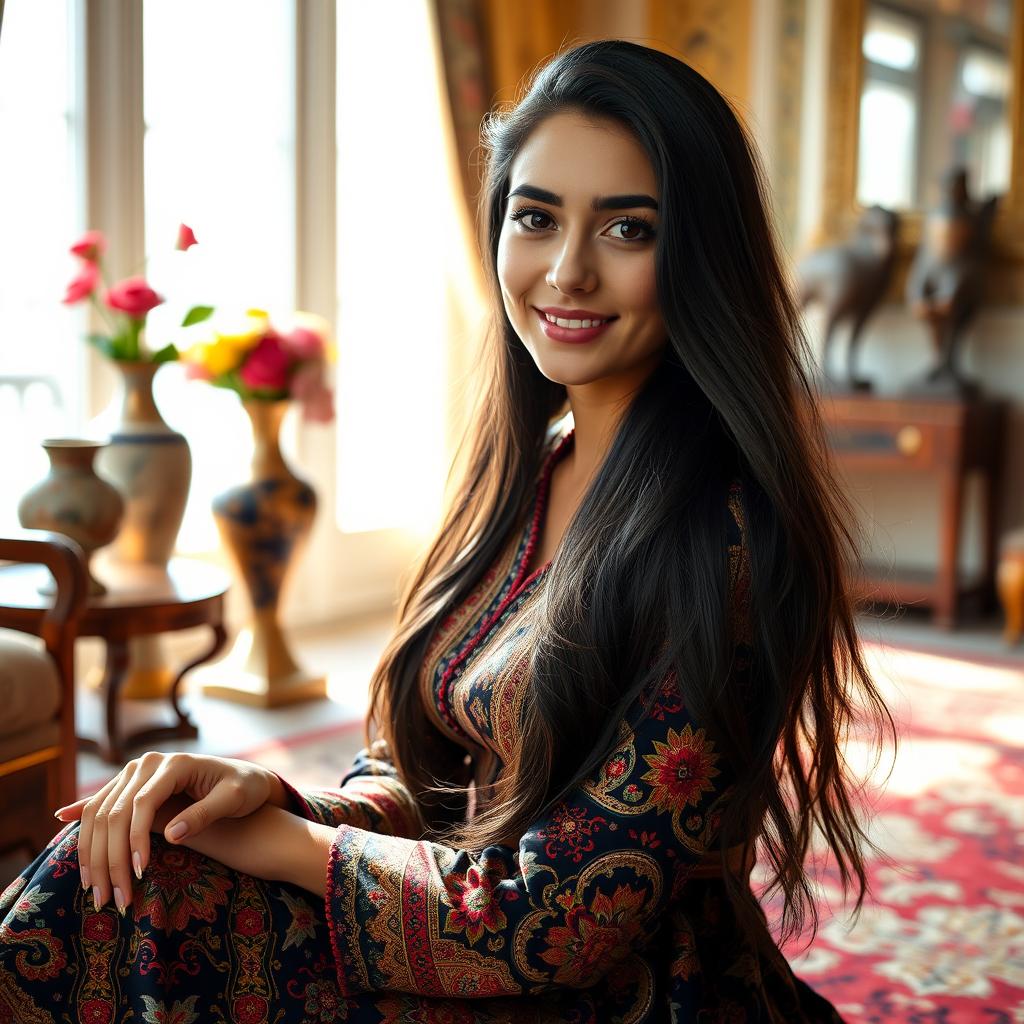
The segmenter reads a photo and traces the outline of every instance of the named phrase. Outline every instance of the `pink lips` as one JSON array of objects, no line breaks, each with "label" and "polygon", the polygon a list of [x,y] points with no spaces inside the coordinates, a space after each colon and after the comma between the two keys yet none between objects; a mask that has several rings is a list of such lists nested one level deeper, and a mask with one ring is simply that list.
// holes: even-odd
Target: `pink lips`
[{"label": "pink lips", "polygon": [[[579,344],[589,342],[597,337],[614,323],[617,317],[608,320],[601,324],[588,328],[565,328],[550,322],[542,311],[537,310],[541,325],[547,336],[557,341],[573,344]],[[588,319],[580,315],[578,319]]]}]

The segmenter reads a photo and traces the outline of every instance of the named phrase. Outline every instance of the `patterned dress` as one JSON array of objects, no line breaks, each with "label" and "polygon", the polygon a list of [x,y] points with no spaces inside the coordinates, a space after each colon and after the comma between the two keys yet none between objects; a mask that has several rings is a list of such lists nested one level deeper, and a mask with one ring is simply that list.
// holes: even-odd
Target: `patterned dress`
[{"label": "patterned dress", "polygon": [[[587,782],[512,845],[492,845],[478,854],[428,841],[415,803],[378,743],[361,753],[337,788],[301,791],[286,784],[296,814],[335,827],[325,900],[291,884],[258,880],[154,835],[151,861],[123,919],[111,906],[96,911],[79,884],[76,822],[64,827],[0,897],[0,1024],[144,1022],[150,1024],[321,1022],[553,1022],[839,1022],[832,1006],[795,977],[781,954],[764,956],[740,940],[722,882],[702,864],[729,793],[729,771],[702,727],[689,716],[673,678],[667,678],[623,718],[616,750]],[[572,445],[573,433],[552,435],[530,514],[465,603],[438,625],[419,678],[440,741],[461,757],[471,753],[476,783],[493,782],[514,744],[524,696],[529,632],[522,613],[543,589],[548,565],[526,574],[544,517],[551,468]],[[739,486],[734,484],[726,510],[733,622],[743,624],[747,577]],[[737,665],[743,661],[744,629],[736,627]]]}]

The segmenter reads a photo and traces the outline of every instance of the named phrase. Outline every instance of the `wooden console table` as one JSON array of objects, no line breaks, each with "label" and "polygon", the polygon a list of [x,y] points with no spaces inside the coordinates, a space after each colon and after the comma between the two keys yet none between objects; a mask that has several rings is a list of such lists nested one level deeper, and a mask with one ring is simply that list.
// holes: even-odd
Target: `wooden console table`
[{"label": "wooden console table", "polygon": [[[998,401],[823,395],[820,407],[839,469],[887,473],[921,474],[937,478],[940,486],[939,514],[939,542],[935,570],[887,569],[865,564],[865,575],[857,583],[858,598],[873,602],[920,604],[932,607],[936,624],[945,630],[955,627],[960,598],[978,593],[988,606],[993,602],[997,547],[997,529],[1005,424],[1005,404]],[[968,472],[978,471],[983,484],[985,508],[982,525],[982,572],[971,581],[962,577],[959,562],[964,486]]]}]

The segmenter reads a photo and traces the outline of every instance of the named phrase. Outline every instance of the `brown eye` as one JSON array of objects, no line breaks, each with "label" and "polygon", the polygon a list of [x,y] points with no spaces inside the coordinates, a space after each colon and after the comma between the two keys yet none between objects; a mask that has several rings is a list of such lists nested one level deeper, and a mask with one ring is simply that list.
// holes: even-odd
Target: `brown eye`
[{"label": "brown eye", "polygon": [[527,231],[539,231],[544,229],[544,224],[538,225],[533,219],[538,217],[544,220],[550,220],[550,216],[543,211],[531,208],[522,208],[510,214],[510,220],[518,222],[522,222]]}]

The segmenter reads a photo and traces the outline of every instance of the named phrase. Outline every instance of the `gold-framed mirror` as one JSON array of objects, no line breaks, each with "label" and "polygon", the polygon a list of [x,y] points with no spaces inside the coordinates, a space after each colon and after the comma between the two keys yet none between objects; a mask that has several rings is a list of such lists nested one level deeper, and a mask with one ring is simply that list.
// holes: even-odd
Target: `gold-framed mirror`
[{"label": "gold-framed mirror", "polygon": [[875,202],[899,211],[902,221],[898,264],[890,298],[900,299],[909,263],[921,240],[923,217],[939,198],[937,185],[955,161],[967,165],[971,197],[982,201],[989,193],[1001,196],[993,229],[989,299],[998,302],[1024,302],[1024,127],[1021,123],[1024,86],[1024,0],[844,0],[831,4],[824,197],[819,242],[843,239],[866,207]]}]

